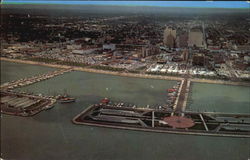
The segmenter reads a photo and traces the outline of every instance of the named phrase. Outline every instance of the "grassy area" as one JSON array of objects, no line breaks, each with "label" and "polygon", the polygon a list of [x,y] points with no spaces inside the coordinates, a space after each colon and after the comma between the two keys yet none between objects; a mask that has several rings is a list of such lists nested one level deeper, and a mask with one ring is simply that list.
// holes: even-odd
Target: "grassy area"
[{"label": "grassy area", "polygon": [[86,67],[87,65],[87,64],[75,62],[67,61],[63,61],[55,59],[46,58],[38,57],[35,57],[31,58],[26,59],[28,60],[41,62],[50,63],[55,63],[61,65],[73,66],[82,67]]},{"label": "grassy area", "polygon": [[94,65],[89,68],[104,70],[115,71],[123,71],[126,69],[122,68],[116,68],[108,66],[100,66]]},{"label": "grassy area", "polygon": [[146,66],[142,66],[142,67],[137,68],[133,70],[126,70],[130,73],[137,73],[137,74],[142,72],[143,71],[147,68]]},{"label": "grassy area", "polygon": [[141,72],[138,70],[128,70],[129,73],[137,73],[137,74]]},{"label": "grassy area", "polygon": [[40,62],[51,63],[58,62],[58,60],[54,59],[47,58],[37,57],[31,57],[33,58],[29,58],[26,60],[36,61]]},{"label": "grassy area", "polygon": [[89,66],[87,64],[75,62],[67,61],[60,61],[56,63],[60,65],[74,66],[80,67],[84,67]]},{"label": "grassy area", "polygon": [[248,78],[242,78],[241,80],[244,82],[250,82],[250,79]]}]

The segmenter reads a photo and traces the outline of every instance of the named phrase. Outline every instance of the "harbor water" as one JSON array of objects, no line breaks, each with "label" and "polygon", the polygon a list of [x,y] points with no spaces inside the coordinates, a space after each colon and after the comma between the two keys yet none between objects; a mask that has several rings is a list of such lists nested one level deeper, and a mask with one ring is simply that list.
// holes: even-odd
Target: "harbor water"
[{"label": "harbor water", "polygon": [[197,83],[193,83],[192,86],[191,92],[189,96],[189,100],[188,110],[198,111],[205,112],[203,111],[214,112],[238,113],[246,113],[250,114],[250,87],[243,86],[223,85],[217,84]]},{"label": "harbor water", "polygon": [[[57,77],[18,89],[17,90],[43,94],[47,95],[62,94],[66,91],[69,95],[77,98],[76,103],[62,104],[57,104],[50,110],[44,111],[32,117],[22,117],[2,115],[1,122],[1,146],[2,158],[7,159],[23,159],[27,160],[60,159],[108,160],[112,159],[117,160],[136,160],[141,159],[150,160],[154,159],[161,160],[180,160],[184,159],[189,160],[220,160],[224,159],[231,160],[247,160],[250,156],[250,138],[244,138],[216,137],[181,135],[125,130],[113,129],[80,125],[74,125],[71,121],[74,116],[93,103],[98,103],[102,98],[107,97],[116,102],[125,102],[136,105],[139,107],[149,105],[153,106],[165,104],[166,98],[166,89],[171,87],[177,82],[162,80],[146,79],[123,77],[100,74],[81,72],[70,72]],[[203,90],[198,87],[191,95],[195,97],[199,94],[204,102],[204,97],[207,97],[207,101],[212,101],[208,93],[211,90],[205,89]],[[21,67],[11,68],[20,73],[24,77],[11,77],[13,79],[23,78],[29,76],[26,70],[20,69]],[[226,109],[234,107],[233,105],[223,106],[228,104],[221,100],[216,103],[220,103],[218,111],[226,111]],[[13,64],[9,62],[2,63],[2,72],[9,72],[13,70],[4,70]],[[237,88],[237,86],[233,86],[230,90],[241,94],[242,90]],[[195,103],[203,103],[201,102],[195,102],[200,98],[194,98],[190,108],[194,108]],[[38,75],[40,67],[43,73],[44,67],[40,66],[36,66],[38,70],[35,71]],[[239,99],[238,107],[241,107],[240,100],[243,100],[242,104],[246,103],[244,99]],[[27,67],[26,64],[18,64]],[[3,73],[7,77],[9,73]],[[223,84],[218,87],[224,88]],[[228,92],[223,93],[231,96]],[[240,112],[246,111],[243,108]]]},{"label": "harbor water", "polygon": [[57,69],[53,68],[43,66],[43,67],[36,65],[25,64],[9,62],[5,61],[0,61],[1,63],[1,84],[15,80],[21,79],[22,78],[34,76],[40,74],[46,73],[50,71],[56,70]]}]

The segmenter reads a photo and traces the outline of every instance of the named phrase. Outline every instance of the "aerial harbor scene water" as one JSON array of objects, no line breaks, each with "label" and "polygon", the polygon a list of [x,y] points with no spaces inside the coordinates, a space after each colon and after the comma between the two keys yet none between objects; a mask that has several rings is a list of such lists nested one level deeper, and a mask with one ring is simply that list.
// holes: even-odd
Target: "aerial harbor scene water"
[{"label": "aerial harbor scene water", "polygon": [[[182,7],[183,14],[175,9],[180,7],[173,1],[171,6],[165,2],[157,2],[154,6],[150,0],[145,6],[141,6],[139,1],[131,2],[132,7],[123,2],[91,2],[82,1],[80,5],[54,2],[56,4],[29,4],[20,4],[10,1],[2,4],[3,14],[1,45],[1,159],[26,159],[30,160],[57,159],[116,160],[139,159],[200,160],[222,159],[239,160],[250,158],[250,43],[249,17],[246,16],[246,2],[213,2],[219,6],[212,6],[205,9],[198,5],[209,2],[183,2],[188,8]],[[46,7],[47,13],[43,12],[38,7]],[[64,8],[68,11],[66,15]]]}]

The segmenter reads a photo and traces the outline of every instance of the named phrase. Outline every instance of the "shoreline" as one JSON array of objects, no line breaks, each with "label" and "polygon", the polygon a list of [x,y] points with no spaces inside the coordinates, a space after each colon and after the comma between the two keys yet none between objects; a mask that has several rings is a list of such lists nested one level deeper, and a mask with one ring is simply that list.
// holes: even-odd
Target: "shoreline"
[{"label": "shoreline", "polygon": [[[71,68],[76,71],[88,72],[93,73],[97,73],[110,75],[128,77],[141,78],[150,79],[154,79],[167,80],[180,81],[184,79],[181,77],[167,76],[155,75],[143,74],[131,73],[127,73],[121,72],[123,73],[118,72],[102,70],[95,69],[89,68],[77,67],[64,65],[54,64],[42,62],[38,62],[34,61],[17,59],[13,59],[2,57],[0,59],[2,61],[14,62],[17,63],[22,63],[27,64],[44,66],[56,68],[68,69]],[[195,78],[191,78],[190,81],[192,82],[201,83],[220,84],[229,85],[248,86],[249,88],[250,84],[250,83],[244,82],[235,82],[231,81],[215,80],[205,79]]]},{"label": "shoreline", "polygon": [[145,74],[127,73],[123,73],[111,71],[95,69],[91,68],[87,68],[71,66],[55,64],[47,63],[43,62],[39,62],[27,60],[16,59],[12,59],[1,57],[0,60],[3,61],[13,62],[18,63],[22,63],[27,64],[44,66],[56,68],[67,69],[71,68],[72,69],[76,71],[88,72],[93,73],[97,73],[110,75],[128,77],[142,78],[149,79],[156,79],[167,80],[180,81],[184,78],[178,77],[169,76],[153,75]]}]

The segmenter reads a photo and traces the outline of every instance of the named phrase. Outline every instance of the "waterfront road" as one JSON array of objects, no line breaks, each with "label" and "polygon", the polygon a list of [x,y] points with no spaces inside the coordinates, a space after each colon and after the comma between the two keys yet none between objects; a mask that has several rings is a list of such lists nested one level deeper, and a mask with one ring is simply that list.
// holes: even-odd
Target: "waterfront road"
[{"label": "waterfront road", "polygon": [[186,99],[187,95],[186,92],[187,94],[188,79],[184,79],[183,84],[179,87],[181,87],[180,92],[178,99],[177,106],[176,104],[175,112],[183,112],[185,108],[185,104],[184,106]]}]

